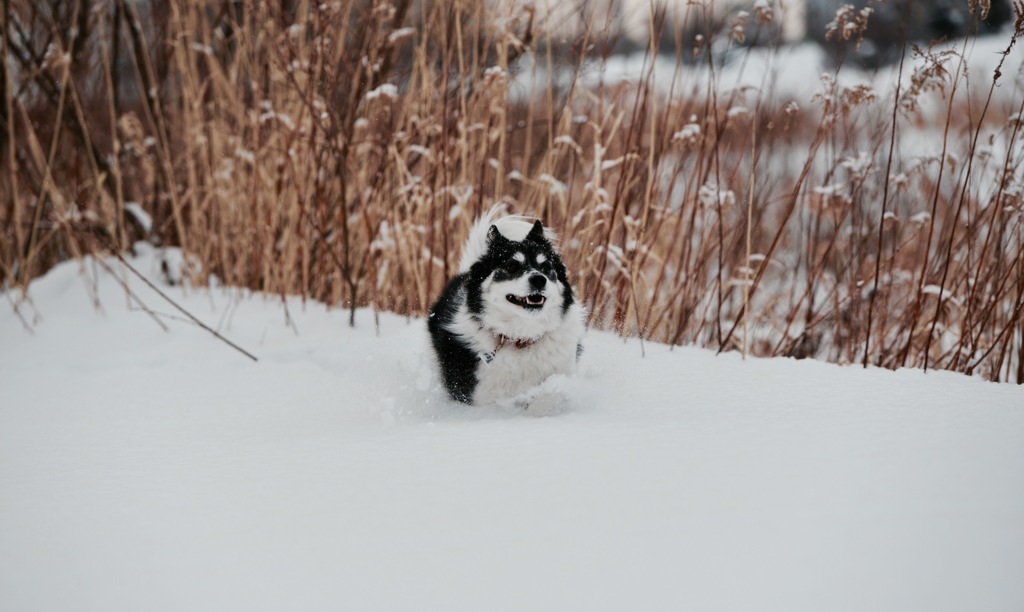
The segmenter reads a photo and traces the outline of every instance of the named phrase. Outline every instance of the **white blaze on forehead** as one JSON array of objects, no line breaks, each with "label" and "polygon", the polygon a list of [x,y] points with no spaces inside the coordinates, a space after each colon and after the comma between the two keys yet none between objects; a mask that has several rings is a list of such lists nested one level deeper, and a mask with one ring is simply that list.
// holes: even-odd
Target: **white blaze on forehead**
[{"label": "white blaze on forehead", "polygon": [[513,255],[513,259],[521,263],[525,263],[526,259],[525,255],[521,252],[517,252]]},{"label": "white blaze on forehead", "polygon": [[[502,236],[512,241],[522,242],[533,228],[534,224],[532,219],[518,215],[499,217],[502,211],[503,204],[498,203],[473,224],[461,255],[459,268],[460,272],[468,271],[472,264],[481,259],[487,253],[488,243],[487,235],[490,227],[494,225]],[[557,236],[550,228],[544,228],[543,233],[546,240],[554,247],[557,241]]]},{"label": "white blaze on forehead", "polygon": [[547,259],[545,255],[543,254],[538,254],[536,258],[536,263],[539,264],[543,264]]}]

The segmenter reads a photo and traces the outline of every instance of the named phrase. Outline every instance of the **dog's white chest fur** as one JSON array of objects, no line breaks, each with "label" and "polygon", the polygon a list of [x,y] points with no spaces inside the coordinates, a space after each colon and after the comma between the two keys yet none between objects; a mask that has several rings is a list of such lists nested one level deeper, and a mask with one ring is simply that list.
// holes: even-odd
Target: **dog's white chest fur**
[{"label": "dog's white chest fur", "polygon": [[519,348],[512,342],[508,342],[493,352],[493,359],[488,363],[483,357],[477,366],[478,383],[473,398],[473,403],[480,405],[492,404],[515,397],[540,384],[555,374],[571,375],[575,372],[578,344],[583,332],[581,311],[579,305],[573,305],[566,314],[565,323],[528,346]]},{"label": "dog's white chest fur", "polygon": [[498,209],[494,208],[474,224],[464,249],[459,273],[448,282],[431,310],[427,324],[443,384],[453,399],[479,405],[524,404],[530,409],[546,403],[532,391],[553,375],[569,375],[575,371],[579,345],[584,331],[584,310],[575,300],[565,267],[553,243],[555,236],[537,221],[531,222],[516,216],[494,218]]}]

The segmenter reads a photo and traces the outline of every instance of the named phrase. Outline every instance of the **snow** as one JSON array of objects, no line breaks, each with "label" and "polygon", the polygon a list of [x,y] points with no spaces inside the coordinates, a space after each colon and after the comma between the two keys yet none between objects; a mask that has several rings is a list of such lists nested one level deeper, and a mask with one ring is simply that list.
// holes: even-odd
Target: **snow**
[{"label": "snow", "polygon": [[181,261],[140,244],[134,264],[186,309],[260,358],[256,364],[182,318],[114,259],[107,263],[168,328],[164,332],[96,261],[63,264],[35,282],[16,316],[9,293],[0,309],[0,610],[566,610],[1022,610],[1024,602],[1024,389],[943,372],[885,371],[785,359],[748,359],[696,349],[645,344],[590,331],[577,378],[550,381],[569,401],[564,413],[544,418],[452,403],[443,397],[428,365],[424,321],[380,313],[357,311],[355,328],[346,327],[348,313],[299,300],[253,296],[236,289],[203,290],[161,284],[160,261]]},{"label": "snow", "polygon": [[124,211],[133,217],[142,229],[146,235],[151,234],[153,224],[152,217],[142,208],[141,204],[134,202],[126,202],[124,205]]},{"label": "snow", "polygon": [[679,140],[692,142],[699,138],[701,134],[701,129],[699,125],[694,123],[689,123],[684,125],[682,130],[677,131],[672,138],[673,141],[679,141]]},{"label": "snow", "polygon": [[396,85],[390,83],[386,83],[377,87],[365,95],[366,100],[369,101],[382,97],[394,100],[398,100],[398,89]]},{"label": "snow", "polygon": [[403,28],[400,28],[393,31],[389,34],[388,39],[390,44],[394,44],[415,35],[415,29],[410,27]]},{"label": "snow", "polygon": [[[549,75],[542,59],[526,52],[518,61],[511,94],[514,101],[528,101],[535,92],[546,92],[551,83],[566,88],[579,82],[592,90],[620,83],[649,83],[669,98],[690,97],[700,100],[707,96],[708,80],[713,80],[721,98],[730,99],[735,92],[737,102],[755,105],[760,90],[767,101],[773,100],[782,106],[794,101],[802,104],[813,99],[822,91],[822,82],[817,76],[834,79],[839,89],[864,87],[876,94],[872,102],[878,109],[873,112],[891,112],[893,95],[900,77],[898,63],[873,70],[860,68],[848,61],[838,72],[826,52],[815,42],[804,42],[777,47],[738,48],[731,51],[727,59],[716,55],[716,71],[712,75],[704,63],[680,64],[672,53],[657,55],[653,60],[645,53],[619,54],[585,64],[578,75],[564,68]],[[970,78],[959,85],[958,94],[962,98],[968,95],[983,101],[987,95],[996,69],[1010,41],[1009,32],[974,38],[965,46],[962,41],[943,42],[930,50],[936,55],[949,50],[963,55]],[[1016,114],[1021,94],[1024,54],[1015,49],[1003,61],[1000,84],[993,93],[993,109],[1005,114]],[[943,118],[948,99],[942,92],[934,90],[920,97],[927,116]],[[902,90],[905,94],[915,73],[929,64],[928,60],[909,51],[902,77]],[[953,56],[946,68],[951,74],[956,72],[959,60]]]}]

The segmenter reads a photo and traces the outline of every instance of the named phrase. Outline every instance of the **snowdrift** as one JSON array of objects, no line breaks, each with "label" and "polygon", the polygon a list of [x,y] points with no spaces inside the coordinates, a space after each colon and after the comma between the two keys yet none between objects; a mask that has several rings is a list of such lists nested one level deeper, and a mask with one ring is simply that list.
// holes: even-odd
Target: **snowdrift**
[{"label": "snowdrift", "polygon": [[444,397],[429,366],[423,321],[360,312],[355,329],[346,326],[347,314],[312,303],[253,296],[234,289],[197,290],[165,284],[160,273],[160,253],[144,247],[134,263],[188,310],[260,359],[254,363],[181,317],[116,261],[62,264],[30,287],[31,303],[0,311],[0,610],[624,610],[1023,610],[1024,589],[1024,389],[943,372],[883,371],[780,359],[742,361],[739,355],[648,345],[593,331],[587,336],[580,377],[550,381],[570,400],[566,412],[545,418],[455,404]]}]

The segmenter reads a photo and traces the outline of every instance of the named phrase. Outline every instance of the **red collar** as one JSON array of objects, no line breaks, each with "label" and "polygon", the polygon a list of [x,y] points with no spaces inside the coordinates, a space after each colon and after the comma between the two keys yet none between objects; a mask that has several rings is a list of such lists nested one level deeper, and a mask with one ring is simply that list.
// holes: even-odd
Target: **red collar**
[{"label": "red collar", "polygon": [[498,338],[498,348],[502,347],[507,343],[511,343],[517,348],[525,348],[534,344],[537,340],[533,339],[514,339],[499,333]]},{"label": "red collar", "polygon": [[538,340],[534,339],[516,339],[508,337],[502,334],[497,334],[497,345],[493,351],[479,353],[478,355],[486,364],[490,364],[494,359],[497,352],[507,344],[520,349],[528,347],[534,344]]}]

